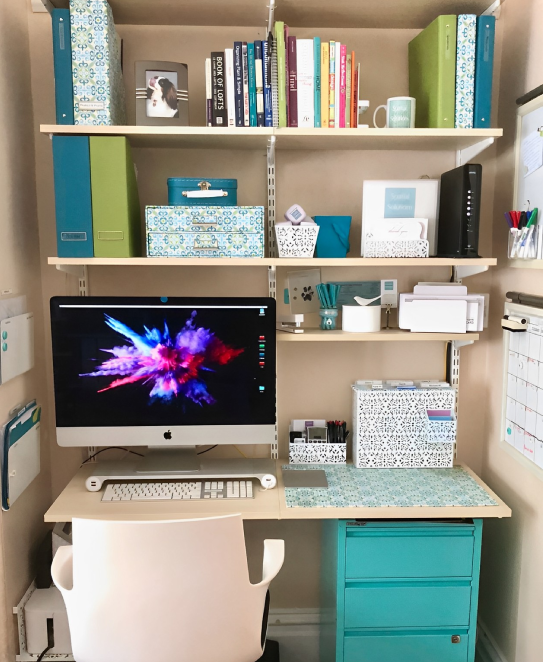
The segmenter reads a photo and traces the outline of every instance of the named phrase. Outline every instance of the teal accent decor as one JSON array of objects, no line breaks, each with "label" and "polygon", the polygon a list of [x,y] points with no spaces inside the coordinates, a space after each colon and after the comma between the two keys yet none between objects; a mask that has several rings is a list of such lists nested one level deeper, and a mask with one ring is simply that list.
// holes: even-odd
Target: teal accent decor
[{"label": "teal accent decor", "polygon": [[316,250],[315,256],[319,258],[345,258],[350,249],[349,236],[352,216],[315,216],[314,220],[320,229],[317,239]]},{"label": "teal accent decor", "polygon": [[314,508],[319,507],[339,508],[362,507],[402,507],[425,506],[435,507],[454,506],[493,506],[498,505],[478,483],[462,467],[431,469],[427,468],[393,469],[358,469],[352,465],[334,466],[323,464],[298,467],[289,465],[283,466],[283,471],[321,469],[325,470],[329,486],[328,489],[319,489],[285,488],[286,507]]},{"label": "teal accent decor", "polygon": [[322,662],[474,662],[482,528],[482,519],[461,521],[391,521],[331,520],[323,522],[321,566],[321,603],[325,616],[321,630],[320,653]]},{"label": "teal accent decor", "polygon": [[416,188],[385,188],[385,201],[384,218],[414,218],[415,214]]}]

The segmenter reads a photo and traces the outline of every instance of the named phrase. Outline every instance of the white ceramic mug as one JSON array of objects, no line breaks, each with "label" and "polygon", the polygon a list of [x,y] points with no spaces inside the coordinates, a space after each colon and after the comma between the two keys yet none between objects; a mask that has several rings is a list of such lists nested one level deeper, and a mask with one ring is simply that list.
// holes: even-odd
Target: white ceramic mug
[{"label": "white ceramic mug", "polygon": [[353,306],[347,305],[342,305],[342,330],[348,332],[356,332],[360,333],[369,332],[378,332],[381,328],[381,305],[375,306],[370,305],[364,306],[357,305]]},{"label": "white ceramic mug", "polygon": [[415,119],[416,99],[411,97],[392,97],[387,100],[387,104],[377,107],[373,116],[373,123],[375,128],[385,128],[377,126],[376,119],[377,114],[381,108],[386,109],[386,128],[414,128],[415,126]]}]

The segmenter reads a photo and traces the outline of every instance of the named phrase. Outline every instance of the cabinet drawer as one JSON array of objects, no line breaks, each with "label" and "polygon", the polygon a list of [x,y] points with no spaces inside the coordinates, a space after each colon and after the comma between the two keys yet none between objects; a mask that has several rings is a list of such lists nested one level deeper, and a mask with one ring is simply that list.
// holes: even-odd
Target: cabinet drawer
[{"label": "cabinet drawer", "polygon": [[[395,633],[378,633],[359,636],[347,636],[344,640],[344,662],[468,662],[468,635],[464,632],[460,633],[451,631],[446,633],[416,633],[411,632]],[[452,635],[459,635],[461,640],[457,643],[452,643],[451,639]]]},{"label": "cabinet drawer", "polygon": [[368,584],[364,586],[347,587],[345,591],[345,628],[380,628],[469,626],[471,586],[469,582],[458,584],[432,584],[428,582],[411,583],[391,583]]},{"label": "cabinet drawer", "polygon": [[420,578],[443,577],[472,577],[472,570],[474,539],[471,532],[468,528],[464,535],[449,535],[432,531],[411,533],[408,531],[392,532],[388,535],[381,535],[371,532],[346,538],[346,579],[369,578]]}]

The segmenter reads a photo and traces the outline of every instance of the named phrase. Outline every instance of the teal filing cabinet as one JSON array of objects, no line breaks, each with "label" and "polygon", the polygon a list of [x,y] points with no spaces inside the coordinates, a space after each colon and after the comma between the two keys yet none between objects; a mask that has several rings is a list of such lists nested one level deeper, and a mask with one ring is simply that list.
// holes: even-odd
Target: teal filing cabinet
[{"label": "teal filing cabinet", "polygon": [[321,662],[474,662],[482,528],[482,520],[448,521],[374,521],[331,520],[323,522],[322,595]]}]

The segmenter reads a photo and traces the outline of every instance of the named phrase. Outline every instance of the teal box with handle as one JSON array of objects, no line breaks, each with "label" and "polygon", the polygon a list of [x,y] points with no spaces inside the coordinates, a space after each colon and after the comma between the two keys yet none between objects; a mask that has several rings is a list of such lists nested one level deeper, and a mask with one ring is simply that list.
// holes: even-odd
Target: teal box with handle
[{"label": "teal box with handle", "polygon": [[168,188],[168,205],[171,206],[237,206],[237,179],[170,178],[167,180]]},{"label": "teal box with handle", "polygon": [[320,228],[317,240],[316,247],[315,257],[322,258],[345,258],[350,249],[349,236],[352,216],[314,216],[314,221]]}]

